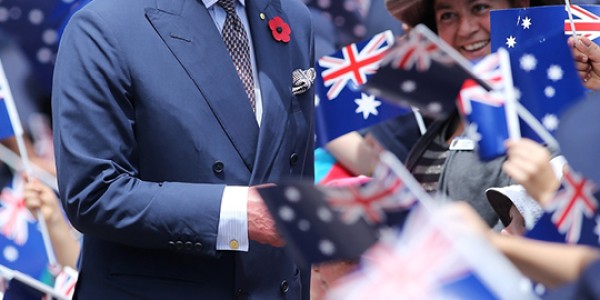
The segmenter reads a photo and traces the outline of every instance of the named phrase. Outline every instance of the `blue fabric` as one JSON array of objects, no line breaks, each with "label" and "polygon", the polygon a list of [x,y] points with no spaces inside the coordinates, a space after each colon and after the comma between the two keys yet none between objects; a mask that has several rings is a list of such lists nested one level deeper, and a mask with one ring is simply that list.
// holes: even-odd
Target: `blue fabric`
[{"label": "blue fabric", "polygon": [[10,137],[14,135],[14,131],[12,125],[8,112],[5,100],[0,95],[0,140],[6,138]]}]

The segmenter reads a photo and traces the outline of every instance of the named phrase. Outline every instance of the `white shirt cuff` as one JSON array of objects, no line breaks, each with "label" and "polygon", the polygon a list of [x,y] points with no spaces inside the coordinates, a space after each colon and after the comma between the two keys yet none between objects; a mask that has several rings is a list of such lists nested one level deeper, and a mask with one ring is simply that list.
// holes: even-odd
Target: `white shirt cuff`
[{"label": "white shirt cuff", "polygon": [[220,218],[217,237],[216,250],[242,251],[248,251],[249,246],[248,235],[247,206],[249,188],[242,186],[226,186],[223,193],[221,203]]}]

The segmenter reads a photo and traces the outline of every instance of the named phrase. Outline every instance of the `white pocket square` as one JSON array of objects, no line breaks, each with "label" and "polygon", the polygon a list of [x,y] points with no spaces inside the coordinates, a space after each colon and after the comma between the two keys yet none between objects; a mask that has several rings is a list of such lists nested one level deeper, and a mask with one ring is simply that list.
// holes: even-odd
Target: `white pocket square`
[{"label": "white pocket square", "polygon": [[293,71],[292,76],[293,83],[292,90],[293,95],[298,95],[304,93],[309,90],[312,86],[316,77],[316,72],[314,68],[309,69],[305,70],[298,69]]}]

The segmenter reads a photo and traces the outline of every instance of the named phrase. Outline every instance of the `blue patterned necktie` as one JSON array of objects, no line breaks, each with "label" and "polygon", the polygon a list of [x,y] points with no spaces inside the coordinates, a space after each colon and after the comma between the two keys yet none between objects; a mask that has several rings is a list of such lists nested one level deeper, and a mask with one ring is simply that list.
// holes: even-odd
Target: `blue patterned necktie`
[{"label": "blue patterned necktie", "polygon": [[220,0],[216,3],[224,9],[227,14],[222,32],[222,37],[233,61],[234,65],[243,84],[250,102],[253,111],[256,110],[256,103],[254,89],[254,81],[251,66],[249,42],[248,41],[247,34],[241,21],[235,11],[235,0]]}]

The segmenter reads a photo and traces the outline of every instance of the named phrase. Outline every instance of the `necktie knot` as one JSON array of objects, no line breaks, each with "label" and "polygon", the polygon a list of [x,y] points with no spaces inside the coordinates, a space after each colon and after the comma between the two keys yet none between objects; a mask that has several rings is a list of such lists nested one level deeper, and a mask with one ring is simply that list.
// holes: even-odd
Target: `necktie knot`
[{"label": "necktie knot", "polygon": [[234,13],[235,3],[236,0],[218,0],[217,5],[218,5],[224,9],[227,14],[229,14]]}]

